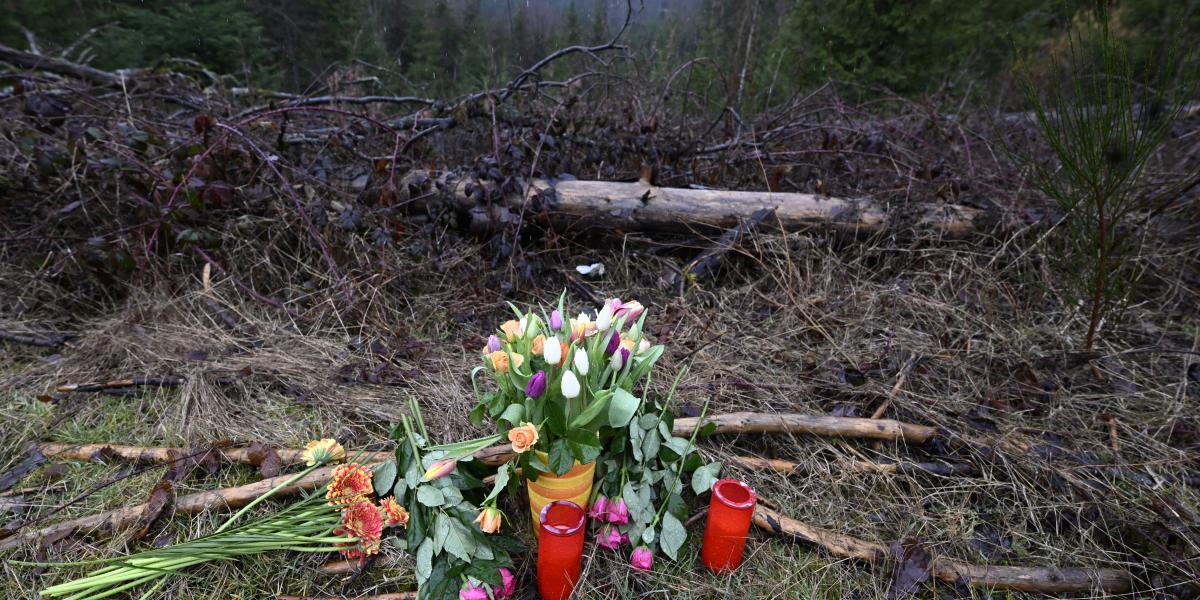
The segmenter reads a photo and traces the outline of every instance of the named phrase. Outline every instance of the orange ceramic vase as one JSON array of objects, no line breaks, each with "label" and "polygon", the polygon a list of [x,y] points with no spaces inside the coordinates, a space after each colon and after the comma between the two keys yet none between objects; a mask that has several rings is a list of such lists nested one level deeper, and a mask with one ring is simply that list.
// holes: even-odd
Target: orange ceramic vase
[{"label": "orange ceramic vase", "polygon": [[[539,531],[541,524],[540,517],[543,507],[552,502],[562,500],[569,501],[587,510],[594,480],[595,462],[580,464],[577,460],[571,470],[560,476],[549,473],[541,473],[536,481],[527,481],[531,514],[535,531]],[[546,453],[537,450],[537,454],[544,464],[548,464],[548,457]]]}]

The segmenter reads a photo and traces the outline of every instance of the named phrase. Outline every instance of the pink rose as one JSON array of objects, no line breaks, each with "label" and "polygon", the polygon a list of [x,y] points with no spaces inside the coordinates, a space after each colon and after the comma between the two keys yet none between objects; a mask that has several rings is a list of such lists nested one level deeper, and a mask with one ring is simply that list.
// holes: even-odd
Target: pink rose
[{"label": "pink rose", "polygon": [[646,571],[650,571],[653,566],[653,554],[646,546],[640,546],[632,552],[630,563],[636,569]]}]

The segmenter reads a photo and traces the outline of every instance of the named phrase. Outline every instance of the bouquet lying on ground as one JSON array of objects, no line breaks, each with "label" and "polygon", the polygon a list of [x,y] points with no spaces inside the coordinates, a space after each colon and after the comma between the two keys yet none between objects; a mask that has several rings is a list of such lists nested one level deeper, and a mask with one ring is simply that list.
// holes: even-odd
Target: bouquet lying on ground
[{"label": "bouquet lying on ground", "polygon": [[397,473],[397,462],[387,461],[370,468],[355,462],[336,465],[327,484],[306,497],[275,512],[238,525],[239,520],[254,507],[322,467],[345,460],[345,450],[333,439],[310,442],[305,451],[306,468],[251,502],[228,519],[211,534],[182,543],[122,557],[71,563],[22,563],[43,566],[101,566],[85,577],[48,587],[40,593],[47,597],[65,597],[69,600],[97,600],[146,584],[152,584],[140,597],[149,598],[171,578],[185,569],[215,560],[228,560],[278,550],[312,553],[340,553],[350,559],[362,559],[380,552],[388,530],[398,531],[395,540],[399,549],[410,548],[416,553],[418,573],[438,585],[422,586],[421,598],[452,598],[469,575],[477,598],[505,598],[515,590],[510,553],[524,550],[519,541],[503,536],[487,536],[475,521],[476,509],[487,489],[480,480],[463,471],[452,473],[444,468],[417,471],[425,453],[425,431],[416,402],[410,403],[416,424],[406,417],[402,425],[407,434],[397,452],[406,470]]},{"label": "bouquet lying on ground", "polygon": [[[593,313],[582,312],[570,319],[561,299],[551,312],[513,309],[515,319],[504,322],[483,348],[483,364],[472,373],[487,372],[495,383],[495,389],[483,395],[469,417],[477,425],[490,418],[498,429],[497,435],[461,443],[463,451],[508,438],[517,459],[499,468],[505,483],[519,466],[522,476],[533,481],[543,474],[564,475],[576,463],[596,462],[596,476],[589,514],[598,522],[597,543],[613,550],[629,542],[636,546],[630,560],[636,568],[650,569],[656,547],[674,560],[686,537],[687,506],[682,497],[685,474],[695,494],[706,492],[717,479],[721,463],[706,464],[694,451],[695,431],[691,439],[673,435],[673,416],[668,406],[675,384],[662,403],[644,398],[655,362],[663,355],[664,346],[652,344],[645,332],[646,311],[639,302],[610,299]],[[485,508],[494,508],[500,478]]]}]

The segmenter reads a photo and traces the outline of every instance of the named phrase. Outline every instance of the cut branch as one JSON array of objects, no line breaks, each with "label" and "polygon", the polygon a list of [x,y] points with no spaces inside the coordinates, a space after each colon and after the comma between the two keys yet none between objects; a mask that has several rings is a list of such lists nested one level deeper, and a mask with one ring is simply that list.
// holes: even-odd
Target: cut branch
[{"label": "cut branch", "polygon": [[343,596],[330,597],[308,596],[298,596],[282,594],[277,596],[277,600],[414,600],[418,597],[416,592],[395,592],[380,594],[349,597]]},{"label": "cut branch", "polygon": [[62,59],[23,51],[0,44],[0,62],[5,62],[21,68],[43,71],[76,78],[102,85],[120,85],[123,79],[121,74],[101,70]]},{"label": "cut branch", "polygon": [[[932,575],[942,581],[995,589],[1049,593],[1090,592],[1096,590],[1112,593],[1128,592],[1132,585],[1132,573],[1123,569],[1104,569],[992,566],[966,564],[954,560],[941,558],[932,563]],[[836,556],[857,559],[877,565],[886,565],[890,559],[890,552],[886,546],[810,525],[783,515],[759,503],[753,517],[755,525],[767,531],[817,545]]]}]

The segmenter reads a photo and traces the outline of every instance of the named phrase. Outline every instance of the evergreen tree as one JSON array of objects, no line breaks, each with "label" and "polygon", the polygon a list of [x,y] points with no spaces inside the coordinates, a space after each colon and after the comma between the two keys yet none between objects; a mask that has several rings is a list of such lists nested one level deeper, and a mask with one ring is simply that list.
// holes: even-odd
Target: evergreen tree
[{"label": "evergreen tree", "polygon": [[590,42],[595,45],[602,44],[610,40],[608,26],[608,13],[607,0],[595,0],[593,6],[591,17],[590,30]]},{"label": "evergreen tree", "polygon": [[466,0],[461,29],[463,33],[461,49],[462,55],[458,78],[461,83],[457,92],[485,87],[495,79],[490,69],[488,46],[488,31],[483,21],[481,7],[481,0]]},{"label": "evergreen tree", "polygon": [[447,95],[457,89],[459,77],[459,68],[462,51],[460,44],[462,37],[461,28],[449,6],[447,0],[437,0],[434,6],[433,19],[433,25],[437,32],[437,61],[440,65],[440,72],[436,74],[437,79],[434,89],[440,95]]},{"label": "evergreen tree", "polygon": [[578,44],[584,41],[582,31],[580,19],[575,0],[570,0],[564,19],[565,22],[563,32],[564,45],[571,45]]}]

